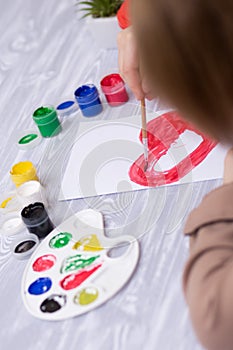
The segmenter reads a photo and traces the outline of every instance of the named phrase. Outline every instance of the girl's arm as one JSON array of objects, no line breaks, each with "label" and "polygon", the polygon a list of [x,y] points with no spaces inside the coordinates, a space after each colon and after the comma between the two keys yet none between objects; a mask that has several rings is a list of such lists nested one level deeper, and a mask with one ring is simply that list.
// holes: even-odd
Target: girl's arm
[{"label": "girl's arm", "polygon": [[204,346],[210,350],[233,350],[233,183],[231,182],[213,191],[205,197],[200,206],[191,213],[187,222],[185,229],[185,234],[190,236],[190,255],[184,272],[183,281],[184,291],[190,311],[191,318],[193,325],[198,337]]}]

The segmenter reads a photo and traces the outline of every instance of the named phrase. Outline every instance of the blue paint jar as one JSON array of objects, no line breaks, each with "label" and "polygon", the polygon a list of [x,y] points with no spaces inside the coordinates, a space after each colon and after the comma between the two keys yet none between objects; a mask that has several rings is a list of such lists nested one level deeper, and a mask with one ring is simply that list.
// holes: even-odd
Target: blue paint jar
[{"label": "blue paint jar", "polygon": [[97,115],[102,112],[103,108],[100,100],[98,91],[94,84],[88,84],[86,85],[80,86],[74,93],[76,99],[82,112],[83,116],[88,117],[92,117]]}]

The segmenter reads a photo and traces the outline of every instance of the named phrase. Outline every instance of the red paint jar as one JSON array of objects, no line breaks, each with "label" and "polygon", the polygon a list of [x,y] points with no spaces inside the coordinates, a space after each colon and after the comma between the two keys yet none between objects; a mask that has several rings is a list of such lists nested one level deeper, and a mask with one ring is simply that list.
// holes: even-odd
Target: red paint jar
[{"label": "red paint jar", "polygon": [[125,88],[125,84],[123,80],[119,74],[115,73],[113,73],[103,78],[100,83],[102,91],[104,93],[108,103],[112,106],[117,106],[122,104],[128,101],[129,98],[127,92]]}]

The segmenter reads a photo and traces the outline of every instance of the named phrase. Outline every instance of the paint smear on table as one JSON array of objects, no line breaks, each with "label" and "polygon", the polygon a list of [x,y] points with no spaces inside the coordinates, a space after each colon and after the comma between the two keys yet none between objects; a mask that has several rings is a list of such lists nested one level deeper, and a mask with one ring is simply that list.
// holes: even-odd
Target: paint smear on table
[{"label": "paint smear on table", "polygon": [[0,205],[0,208],[6,208],[8,204],[12,199],[14,197],[10,197],[6,198]]}]

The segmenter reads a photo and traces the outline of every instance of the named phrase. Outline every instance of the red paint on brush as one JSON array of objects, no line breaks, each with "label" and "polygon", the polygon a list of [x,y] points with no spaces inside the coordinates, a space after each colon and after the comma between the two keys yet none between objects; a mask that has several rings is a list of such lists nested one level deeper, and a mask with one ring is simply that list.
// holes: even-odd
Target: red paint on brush
[{"label": "red paint on brush", "polygon": [[79,286],[80,285],[89,277],[103,265],[100,264],[89,270],[83,270],[78,273],[74,273],[66,276],[63,280],[60,281],[60,285],[64,290],[68,290],[73,289]]},{"label": "red paint on brush", "polygon": [[56,261],[56,257],[54,255],[48,254],[49,255],[44,255],[35,260],[35,261],[32,266],[33,270],[37,272],[40,272],[45,271],[51,268],[52,268]]},{"label": "red paint on brush", "polygon": [[107,76],[102,79],[100,83],[102,90],[103,91],[108,102],[111,106],[115,106],[120,105],[128,101],[128,96],[127,92],[125,88],[125,84],[123,80],[119,74],[115,73]]},{"label": "red paint on brush", "polygon": [[[181,179],[202,162],[216,145],[216,142],[208,138],[201,132],[195,129],[192,125],[181,119],[176,112],[168,112],[150,121],[147,125],[149,157],[148,155],[149,170],[144,173],[144,156],[142,155],[134,162],[129,171],[130,179],[136,183],[145,186],[151,186],[155,187],[161,185],[173,183]],[[174,167],[165,171],[158,171],[154,170],[154,166],[158,162],[160,158],[166,154],[171,146],[179,137],[179,136],[187,130],[194,132],[202,137],[202,141],[198,147]],[[142,131],[140,134],[140,140],[142,143]],[[150,164],[154,165],[150,170]]]}]

